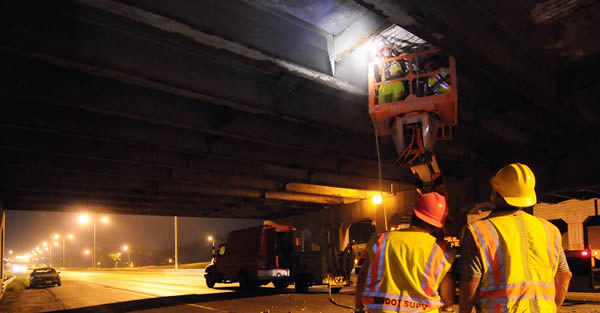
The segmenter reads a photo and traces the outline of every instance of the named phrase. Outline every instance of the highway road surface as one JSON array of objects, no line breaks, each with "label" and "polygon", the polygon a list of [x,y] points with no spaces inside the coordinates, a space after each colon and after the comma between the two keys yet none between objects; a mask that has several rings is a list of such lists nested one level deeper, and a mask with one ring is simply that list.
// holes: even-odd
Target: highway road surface
[{"label": "highway road surface", "polygon": [[[0,306],[0,312],[46,312],[67,309],[71,312],[239,312],[347,312],[350,310],[335,306],[329,302],[327,288],[323,287],[312,287],[308,294],[295,294],[293,286],[282,292],[278,292],[271,286],[262,287],[251,293],[243,294],[237,292],[237,284],[217,284],[216,289],[207,288],[201,272],[138,272],[118,271],[78,272],[62,271],[62,286],[36,289],[27,289],[18,293],[8,291]],[[334,297],[340,304],[349,305],[353,304],[353,288],[348,288]]]},{"label": "highway road surface", "polygon": [[[330,304],[326,287],[312,287],[308,294],[296,294],[292,287],[282,292],[278,292],[271,286],[262,287],[251,293],[245,294],[237,292],[237,285],[217,284],[216,289],[208,288],[204,281],[202,272],[174,272],[170,271],[158,272],[145,271],[141,272],[115,271],[80,272],[62,271],[62,286],[36,289],[27,289],[21,292],[8,292],[0,304],[0,313],[17,312],[49,312],[63,310],[70,312],[142,312],[146,313],[161,312],[175,312],[179,313],[196,312],[300,312],[304,313],[321,312],[350,312],[350,310]],[[600,294],[592,294],[576,293],[569,296],[572,300],[561,309],[560,313],[600,313]],[[339,304],[349,306],[353,304],[354,288],[344,288],[340,294],[333,296]]]}]

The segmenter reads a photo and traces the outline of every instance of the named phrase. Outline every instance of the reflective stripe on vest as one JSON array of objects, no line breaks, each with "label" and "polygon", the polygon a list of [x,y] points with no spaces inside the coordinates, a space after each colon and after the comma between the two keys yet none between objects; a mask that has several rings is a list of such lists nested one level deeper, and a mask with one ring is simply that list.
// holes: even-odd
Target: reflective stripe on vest
[{"label": "reflective stripe on vest", "polygon": [[481,281],[478,297],[482,312],[557,312],[554,300],[555,295],[554,276],[556,274],[561,244],[560,232],[551,223],[522,212],[515,215],[498,216],[476,222],[468,226],[481,255],[484,271]]},{"label": "reflective stripe on vest", "polygon": [[403,296],[394,294],[366,292],[363,295],[363,302],[366,308],[372,310],[381,310],[397,312],[426,312],[441,306],[444,305],[442,301],[420,299],[407,296]]},{"label": "reflective stripe on vest", "polygon": [[[435,310],[443,305],[437,290],[443,277],[450,269],[450,263],[454,256],[454,251],[445,247],[432,236],[423,232],[409,229],[405,230],[378,234],[371,242],[373,248],[367,274],[367,282],[363,297],[363,301],[367,309],[374,311],[407,312],[429,312]],[[410,260],[405,258],[409,255],[416,259]]]}]

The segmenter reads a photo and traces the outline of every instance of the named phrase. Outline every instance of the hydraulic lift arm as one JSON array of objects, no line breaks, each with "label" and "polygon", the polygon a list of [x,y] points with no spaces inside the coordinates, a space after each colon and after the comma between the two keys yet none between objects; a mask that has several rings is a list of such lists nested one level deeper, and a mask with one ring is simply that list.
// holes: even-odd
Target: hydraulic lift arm
[{"label": "hydraulic lift arm", "polygon": [[[457,104],[456,71],[454,57],[441,55],[440,50],[429,50],[416,53],[409,53],[369,64],[369,113],[378,136],[384,136],[391,135],[398,153],[398,157],[394,163],[396,166],[409,168],[421,184],[420,189],[424,192],[432,191],[442,184],[442,174],[434,153],[434,142],[441,140],[449,140],[452,136],[452,128],[457,122],[456,108]],[[382,68],[389,62],[403,62],[406,72],[390,80],[378,81],[382,75],[376,75],[376,68]],[[388,86],[398,86],[402,84],[401,89],[406,90],[399,98],[397,94],[385,95],[386,91],[392,89]]]}]

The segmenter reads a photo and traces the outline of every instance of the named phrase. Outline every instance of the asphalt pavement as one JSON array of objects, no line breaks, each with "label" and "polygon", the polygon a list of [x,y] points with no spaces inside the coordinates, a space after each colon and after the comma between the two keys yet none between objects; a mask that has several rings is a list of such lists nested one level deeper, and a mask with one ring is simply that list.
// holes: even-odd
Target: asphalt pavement
[{"label": "asphalt pavement", "polygon": [[[62,310],[79,313],[88,312],[176,312],[180,313],[195,312],[300,312],[304,313],[321,312],[351,312],[346,308],[336,306],[330,303],[327,288],[323,286],[311,287],[308,294],[296,294],[293,286],[283,291],[278,291],[270,285],[258,288],[251,293],[239,293],[237,284],[217,284],[216,289],[208,288],[205,283],[202,272],[172,272],[168,271],[158,272],[108,271],[86,272],[62,271],[62,287],[27,289],[21,292],[7,292],[0,305],[0,313],[15,312],[33,313],[40,312],[52,312]],[[570,301],[561,309],[560,313],[600,313],[600,293],[569,293]],[[352,306],[354,297],[354,287],[343,288],[340,294],[333,296],[339,305]]]},{"label": "asphalt pavement", "polygon": [[[349,312],[347,308],[337,307],[330,303],[326,286],[312,286],[310,292],[306,294],[296,294],[293,286],[283,291],[278,291],[270,285],[265,286],[248,293],[239,293],[237,284],[217,284],[215,290],[206,286],[202,272],[142,272],[120,271],[76,272],[62,271],[62,287],[27,289],[19,293],[7,293],[0,306],[0,312],[48,312],[62,310],[70,312],[249,312]],[[345,288],[341,293],[334,297],[342,305],[350,306],[353,302],[353,288]]]}]

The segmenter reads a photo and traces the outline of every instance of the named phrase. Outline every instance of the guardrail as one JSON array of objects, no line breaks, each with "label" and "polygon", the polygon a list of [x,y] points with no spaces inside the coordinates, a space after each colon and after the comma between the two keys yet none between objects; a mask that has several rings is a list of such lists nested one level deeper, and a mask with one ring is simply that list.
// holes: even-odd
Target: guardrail
[{"label": "guardrail", "polygon": [[3,281],[2,286],[0,292],[0,298],[1,300],[5,292],[7,287],[7,286],[17,277],[13,275],[12,277],[8,279]]}]

